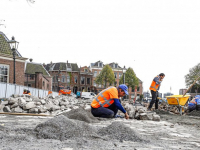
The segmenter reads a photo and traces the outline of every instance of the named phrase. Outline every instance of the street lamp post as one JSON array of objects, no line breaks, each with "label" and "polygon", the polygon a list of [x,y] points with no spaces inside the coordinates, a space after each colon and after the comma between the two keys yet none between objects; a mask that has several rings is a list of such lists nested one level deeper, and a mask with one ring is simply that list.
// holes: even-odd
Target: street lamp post
[{"label": "street lamp post", "polygon": [[[125,74],[126,70],[125,65],[122,71],[123,71],[123,84],[125,84]],[[124,100],[126,96],[124,96],[123,99]]]},{"label": "street lamp post", "polygon": [[10,45],[12,51],[13,57],[13,83],[15,84],[16,83],[15,76],[15,63],[16,55],[16,51],[18,47],[19,42],[15,41],[14,35],[12,38],[13,39],[8,42]]},{"label": "street lamp post", "polygon": [[58,89],[57,89],[59,93],[59,83],[60,79],[59,76],[61,71],[60,70],[59,68],[58,75],[58,79],[57,77],[58,83]]}]

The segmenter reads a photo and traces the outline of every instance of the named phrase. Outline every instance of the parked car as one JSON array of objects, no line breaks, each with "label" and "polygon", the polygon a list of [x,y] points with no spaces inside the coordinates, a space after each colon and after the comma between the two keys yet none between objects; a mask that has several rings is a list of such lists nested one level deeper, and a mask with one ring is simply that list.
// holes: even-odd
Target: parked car
[{"label": "parked car", "polygon": [[97,95],[95,93],[91,92],[82,92],[81,97],[83,99],[92,99]]}]

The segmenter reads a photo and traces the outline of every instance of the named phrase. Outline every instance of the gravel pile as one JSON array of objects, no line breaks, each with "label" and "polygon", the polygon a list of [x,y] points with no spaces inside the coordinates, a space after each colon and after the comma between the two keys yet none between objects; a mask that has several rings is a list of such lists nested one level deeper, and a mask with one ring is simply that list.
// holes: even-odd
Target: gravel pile
[{"label": "gravel pile", "polygon": [[34,130],[36,133],[37,138],[51,139],[55,139],[64,140],[77,137],[98,137],[98,135],[96,133],[96,129],[92,127],[88,124],[82,121],[74,120],[70,119],[63,115],[62,115],[55,117],[41,124],[37,125],[35,129]]},{"label": "gravel pile", "polygon": [[191,116],[195,116],[200,117],[200,111],[194,110],[191,112],[187,113],[187,115]]},{"label": "gravel pile", "polygon": [[84,109],[80,107],[79,109],[74,109],[68,112],[64,113],[61,114],[63,115],[69,118],[69,119],[73,119],[83,121],[89,123],[99,123],[99,120],[91,114],[91,112]]},{"label": "gravel pile", "polygon": [[116,139],[122,141],[124,140],[127,141],[142,142],[143,141],[137,132],[127,126],[121,122],[113,122],[112,124],[99,130],[98,133],[99,135],[103,136],[107,136],[112,139]]}]

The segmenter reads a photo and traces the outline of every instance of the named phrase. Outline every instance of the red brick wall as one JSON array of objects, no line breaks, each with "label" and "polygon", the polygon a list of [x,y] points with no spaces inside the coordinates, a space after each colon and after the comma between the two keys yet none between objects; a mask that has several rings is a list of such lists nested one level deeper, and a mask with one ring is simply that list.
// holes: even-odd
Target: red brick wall
[{"label": "red brick wall", "polygon": [[[19,62],[16,58],[15,65],[15,78],[16,84],[20,85],[24,85],[24,72],[25,62]],[[0,58],[0,64],[10,65],[9,66],[9,83],[13,83],[14,77],[14,72],[13,74],[14,70],[14,65],[13,60],[9,60]]]}]

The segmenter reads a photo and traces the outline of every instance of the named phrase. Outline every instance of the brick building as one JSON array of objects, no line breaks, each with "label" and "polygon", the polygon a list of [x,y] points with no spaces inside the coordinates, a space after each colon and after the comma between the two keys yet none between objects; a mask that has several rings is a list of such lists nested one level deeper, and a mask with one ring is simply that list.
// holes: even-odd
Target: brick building
[{"label": "brick building", "polygon": [[80,67],[80,89],[81,87],[80,91],[91,92],[97,92],[96,89],[96,87],[92,86],[93,73],[90,71],[89,67],[85,66],[84,67]]},{"label": "brick building", "polygon": [[[93,76],[92,83],[94,87],[96,87],[98,93],[104,89],[104,85],[97,85],[95,82],[95,78],[96,80],[97,75],[99,75],[104,66],[105,66],[103,62],[99,60],[99,61],[90,64],[90,69],[93,74]],[[121,77],[122,77],[123,73],[123,69],[126,70],[127,70],[124,66],[123,68],[118,65],[118,63],[113,63],[115,62],[107,64],[112,68],[112,69],[114,73],[115,77],[115,81],[114,86],[119,86],[119,82]],[[136,93],[138,99],[139,97],[143,92],[143,84],[142,82],[138,77],[139,81],[139,87],[138,85],[137,90],[135,93],[135,89],[129,88],[129,93],[131,93],[130,98],[134,98]]]},{"label": "brick building", "polygon": [[25,69],[24,84],[25,86],[37,88],[46,90],[51,91],[52,89],[52,78],[48,72],[44,67],[42,64],[38,63],[33,63],[31,59],[31,62],[26,62],[25,65]]},{"label": "brick building", "polygon": [[[8,42],[10,41],[3,32],[0,32],[0,82],[13,83],[14,81],[14,68],[13,53],[11,49],[10,45]],[[25,61],[28,59],[23,57],[22,57],[20,53],[16,50],[15,68],[15,80],[16,84],[20,85],[24,85],[24,73]]]}]

